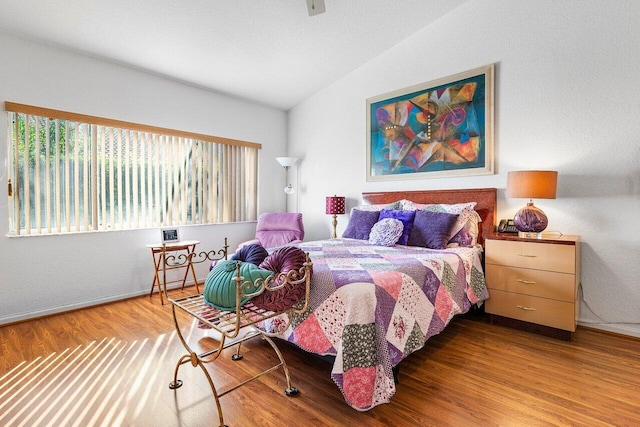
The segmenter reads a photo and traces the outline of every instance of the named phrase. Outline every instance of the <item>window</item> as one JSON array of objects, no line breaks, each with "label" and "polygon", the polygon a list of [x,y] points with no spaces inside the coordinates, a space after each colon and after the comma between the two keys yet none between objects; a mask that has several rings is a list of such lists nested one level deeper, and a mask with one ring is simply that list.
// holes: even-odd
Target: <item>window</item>
[{"label": "window", "polygon": [[259,144],[189,133],[17,104],[7,102],[9,142],[9,199],[10,235],[47,234],[102,230],[131,229],[163,226],[231,222],[257,219],[257,168]]}]

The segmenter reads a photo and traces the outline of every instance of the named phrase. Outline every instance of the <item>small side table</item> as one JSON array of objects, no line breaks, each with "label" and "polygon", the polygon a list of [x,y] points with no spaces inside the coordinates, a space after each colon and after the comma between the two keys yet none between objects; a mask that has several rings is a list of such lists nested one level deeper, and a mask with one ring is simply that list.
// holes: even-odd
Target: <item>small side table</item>
[{"label": "small side table", "polygon": [[[190,270],[198,293],[199,293],[198,283],[194,267],[192,263],[192,256],[195,252],[196,245],[201,241],[194,240],[190,240],[163,244],[161,243],[148,244],[147,247],[150,248],[154,264],[154,276],[150,293],[150,298],[157,283],[158,285],[158,291],[160,295],[161,303],[164,304],[163,295],[163,290],[161,286],[160,273],[164,270],[170,270],[174,269],[185,268],[185,272],[182,281],[182,288],[183,290]],[[179,252],[184,251],[186,259],[184,264],[173,266],[167,266],[163,257],[163,246],[164,248],[164,253],[171,253],[177,257]],[[167,283],[180,282],[180,280],[175,280],[164,283],[165,290]]]},{"label": "small side table", "polygon": [[580,284],[580,236],[566,235],[552,239],[530,239],[496,233],[485,240],[485,275],[490,297],[485,304],[485,311],[490,314],[490,322],[514,327],[570,341],[575,330],[580,306],[578,291]]}]

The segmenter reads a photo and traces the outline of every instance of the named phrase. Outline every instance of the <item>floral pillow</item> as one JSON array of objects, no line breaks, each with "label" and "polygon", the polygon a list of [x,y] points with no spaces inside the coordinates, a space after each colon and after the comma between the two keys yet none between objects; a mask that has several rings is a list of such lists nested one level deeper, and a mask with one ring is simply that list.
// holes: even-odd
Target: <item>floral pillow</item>
[{"label": "floral pillow", "polygon": [[379,219],[390,218],[398,219],[402,222],[403,226],[403,232],[400,238],[397,243],[403,245],[407,245],[408,239],[410,234],[414,219],[416,211],[414,210],[405,210],[383,209],[380,213]]},{"label": "floral pillow", "polygon": [[369,242],[375,245],[382,246],[392,246],[396,244],[402,235],[404,227],[402,222],[400,220],[393,218],[385,218],[377,222],[372,228],[370,233]]}]

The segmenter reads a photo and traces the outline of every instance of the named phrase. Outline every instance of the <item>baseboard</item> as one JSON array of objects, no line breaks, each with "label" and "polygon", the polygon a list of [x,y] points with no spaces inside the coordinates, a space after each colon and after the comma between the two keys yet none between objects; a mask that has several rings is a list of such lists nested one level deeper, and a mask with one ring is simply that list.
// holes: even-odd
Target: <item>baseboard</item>
[{"label": "baseboard", "polygon": [[579,320],[578,325],[593,329],[595,329],[610,332],[617,334],[635,337],[640,339],[640,324],[606,324],[598,323],[580,322]]},{"label": "baseboard", "polygon": [[[149,294],[149,291],[143,290],[134,292],[109,296],[92,300],[79,302],[77,303],[54,307],[36,311],[32,311],[6,316],[0,316],[0,326],[4,326],[25,321],[46,317],[72,311],[110,303]],[[176,289],[182,286],[180,284],[168,285],[168,290]],[[194,285],[194,282],[186,282],[185,287]]]}]

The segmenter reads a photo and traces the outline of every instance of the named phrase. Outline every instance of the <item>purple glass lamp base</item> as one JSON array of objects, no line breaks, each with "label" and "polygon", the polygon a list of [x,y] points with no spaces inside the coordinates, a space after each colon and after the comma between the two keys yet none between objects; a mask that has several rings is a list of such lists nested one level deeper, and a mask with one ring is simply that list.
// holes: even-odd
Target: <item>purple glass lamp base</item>
[{"label": "purple glass lamp base", "polygon": [[517,229],[522,232],[539,233],[546,229],[548,223],[548,219],[544,212],[533,205],[533,202],[528,202],[526,206],[519,210],[514,217],[514,224]]}]

